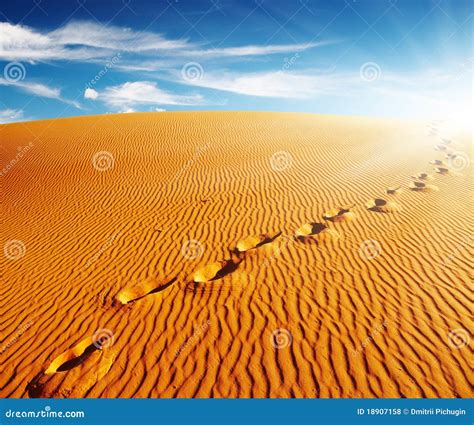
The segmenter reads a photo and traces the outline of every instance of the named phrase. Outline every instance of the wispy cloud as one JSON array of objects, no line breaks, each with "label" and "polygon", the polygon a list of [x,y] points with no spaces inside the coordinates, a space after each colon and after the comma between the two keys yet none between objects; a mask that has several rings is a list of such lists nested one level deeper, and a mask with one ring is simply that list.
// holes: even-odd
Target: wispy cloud
[{"label": "wispy cloud", "polygon": [[0,86],[10,86],[15,87],[23,91],[36,96],[52,99],[54,99],[73,106],[79,109],[82,109],[81,105],[78,102],[61,97],[61,90],[55,87],[51,87],[40,83],[20,81],[10,81],[0,77]]},{"label": "wispy cloud", "polygon": [[[44,32],[22,25],[15,25],[5,22],[0,22],[0,60],[14,60],[31,62],[64,60],[77,61],[90,61],[108,57],[115,52],[129,52],[131,56],[152,54],[159,52],[166,57],[197,57],[201,59],[266,55],[300,51],[328,44],[328,42],[301,44],[275,45],[255,45],[230,47],[211,49],[202,47],[187,40],[178,40],[167,38],[161,34],[148,31],[135,31],[126,27],[101,25],[95,22],[83,21],[71,21],[64,26],[52,31]],[[140,60],[130,58],[129,69],[140,69]],[[155,69],[158,64],[154,62]]]},{"label": "wispy cloud", "polygon": [[7,123],[20,121],[24,119],[23,111],[14,109],[3,109],[5,110],[0,110],[0,124],[4,124]]},{"label": "wispy cloud", "polygon": [[155,82],[145,81],[137,81],[135,82],[129,82],[116,86],[108,87],[103,91],[98,93],[97,98],[112,107],[114,107],[121,111],[129,109],[137,105],[197,105],[202,104],[204,100],[201,95],[179,95],[168,92],[159,88]]},{"label": "wispy cloud", "polygon": [[258,56],[288,53],[295,53],[310,49],[336,43],[333,41],[325,41],[323,42],[301,44],[269,45],[253,45],[237,47],[232,47],[209,49],[191,52],[188,51],[184,51],[180,54],[191,56],[196,55],[200,58],[216,58],[233,57]]},{"label": "wispy cloud", "polygon": [[315,75],[314,73],[294,73],[278,71],[254,73],[240,73],[220,71],[221,72],[207,72],[203,74],[202,78],[194,80],[184,80],[183,82],[191,85],[225,91],[246,95],[262,97],[272,97],[301,99],[310,98],[325,92],[334,85],[333,77]]},{"label": "wispy cloud", "polygon": [[43,33],[37,30],[21,25],[14,25],[4,22],[0,22],[0,59],[7,60],[20,60],[32,62],[38,61],[69,60],[82,61],[106,57],[113,51],[135,52],[142,52],[162,50],[188,49],[194,46],[185,41],[167,39],[159,34],[148,32],[139,32],[123,27],[100,25],[96,23],[83,21],[73,21],[56,30]]}]

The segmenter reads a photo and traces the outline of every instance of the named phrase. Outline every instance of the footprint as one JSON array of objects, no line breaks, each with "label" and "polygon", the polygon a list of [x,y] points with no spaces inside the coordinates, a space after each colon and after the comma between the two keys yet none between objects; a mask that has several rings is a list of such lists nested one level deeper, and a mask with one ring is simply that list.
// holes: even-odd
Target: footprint
[{"label": "footprint", "polygon": [[[228,275],[228,278],[219,282],[218,284],[214,283],[199,282],[191,281],[185,284],[184,289],[187,292],[198,294],[213,293],[233,295],[239,297],[248,285],[254,284],[254,280],[248,273],[237,270]],[[223,298],[227,300],[227,297]]]},{"label": "footprint", "polygon": [[94,337],[88,337],[54,359],[47,369],[37,375],[27,386],[27,390],[31,398],[68,397],[83,397],[87,391],[107,374],[112,366],[115,355],[112,351],[106,350],[108,343],[101,340],[95,340]]},{"label": "footprint", "polygon": [[136,301],[148,295],[163,291],[169,287],[175,282],[177,278],[173,277],[172,279],[166,279],[162,280],[155,278],[149,278],[133,286],[127,287],[123,289],[116,295],[115,299],[123,305],[127,304],[131,302]]},{"label": "footprint", "polygon": [[423,182],[417,181],[415,181],[410,183],[409,188],[414,191],[423,192],[431,192],[438,191],[437,187],[433,185],[427,184]]},{"label": "footprint", "polygon": [[219,279],[235,271],[242,260],[241,258],[233,258],[231,259],[226,259],[217,261],[206,265],[196,271],[193,276],[193,281],[196,283],[203,283]]},{"label": "footprint", "polygon": [[268,234],[270,233],[249,236],[239,241],[236,246],[236,250],[239,252],[245,252],[263,245],[272,242],[282,234],[279,232],[275,234]]},{"label": "footprint", "polygon": [[323,218],[328,221],[335,222],[347,221],[352,220],[356,216],[350,211],[355,205],[349,207],[345,207],[335,208],[328,211],[323,214]]},{"label": "footprint", "polygon": [[450,170],[448,168],[444,167],[437,167],[436,169],[435,167],[435,172],[442,175],[446,175],[450,174]]},{"label": "footprint", "polygon": [[[431,161],[430,160],[430,164],[432,164],[438,166],[443,166],[445,165],[444,161],[436,159]],[[453,154],[448,154],[445,156],[450,157],[448,156]]]},{"label": "footprint", "polygon": [[367,209],[371,211],[385,213],[390,213],[398,210],[399,208],[397,204],[393,202],[380,198],[374,198],[376,199],[369,200],[366,204]]},{"label": "footprint", "polygon": [[451,144],[452,142],[452,140],[447,138],[441,138],[441,143],[447,145]]},{"label": "footprint", "polygon": [[311,223],[306,223],[296,230],[295,235],[295,239],[302,240],[307,237],[311,237],[315,236],[317,240],[334,239],[339,239],[339,234],[336,230],[328,228],[325,224],[317,222],[309,222]]},{"label": "footprint", "polygon": [[438,151],[447,151],[448,148],[447,145],[443,144],[440,144],[436,145],[434,149]]},{"label": "footprint", "polygon": [[386,189],[386,193],[391,195],[395,195],[401,192],[401,186],[397,186],[399,187],[390,187]]},{"label": "footprint", "polygon": [[424,172],[420,173],[419,173],[411,177],[417,180],[433,180],[434,178],[433,176],[427,173]]}]

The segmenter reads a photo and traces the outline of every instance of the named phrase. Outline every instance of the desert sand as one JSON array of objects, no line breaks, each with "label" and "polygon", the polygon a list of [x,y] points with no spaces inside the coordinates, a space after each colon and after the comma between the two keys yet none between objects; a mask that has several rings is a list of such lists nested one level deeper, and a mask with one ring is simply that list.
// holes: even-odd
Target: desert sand
[{"label": "desert sand", "polygon": [[161,112],[94,116],[0,125],[2,164],[2,233],[0,321],[0,397],[472,397],[472,276],[473,184],[469,133],[443,128],[442,124],[302,114],[234,112]]}]

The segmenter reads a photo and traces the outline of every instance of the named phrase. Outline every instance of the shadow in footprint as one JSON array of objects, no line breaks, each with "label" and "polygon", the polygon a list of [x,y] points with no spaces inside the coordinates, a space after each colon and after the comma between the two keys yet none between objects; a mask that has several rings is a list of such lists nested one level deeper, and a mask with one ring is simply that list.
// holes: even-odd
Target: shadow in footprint
[{"label": "shadow in footprint", "polygon": [[83,340],[54,359],[48,367],[39,373],[27,384],[26,389],[30,398],[73,397],[82,397],[88,389],[105,376],[109,371],[111,367],[115,356],[112,352],[106,350],[109,346],[110,342],[110,338],[105,337],[97,339],[95,335]]},{"label": "shadow in footprint", "polygon": [[374,198],[376,199],[369,200],[366,204],[367,209],[374,212],[385,213],[389,213],[397,210],[398,209],[398,205],[393,202],[380,198]]},{"label": "shadow in footprint", "polygon": [[[243,256],[233,255],[231,259],[220,260],[206,265],[196,271],[193,275],[193,280],[185,285],[185,291],[196,293],[199,290],[203,290],[203,288],[210,287],[221,288],[227,285],[223,283],[216,284],[216,281],[235,272],[243,260]],[[232,289],[232,285],[230,285],[229,289]]]},{"label": "shadow in footprint", "polygon": [[274,234],[267,233],[256,235],[252,235],[239,241],[236,246],[231,252],[237,255],[253,250],[262,246],[270,243],[276,240],[282,233],[281,231]]},{"label": "shadow in footprint", "polygon": [[92,344],[87,347],[82,354],[75,358],[69,360],[65,362],[58,367],[57,366],[56,372],[62,372],[67,371],[79,365],[85,361],[94,351],[101,350],[99,341]]},{"label": "shadow in footprint", "polygon": [[438,191],[438,187],[424,183],[424,182],[415,181],[409,184],[409,186],[410,190],[418,192],[434,192]]},{"label": "shadow in footprint", "polygon": [[303,241],[305,237],[310,236],[318,235],[319,234],[325,230],[329,228],[328,227],[322,223],[316,222],[309,222],[311,223],[306,223],[296,230],[294,238],[296,240]]},{"label": "shadow in footprint", "polygon": [[233,272],[236,271],[239,266],[241,261],[237,262],[235,262],[231,260],[221,269],[211,281],[214,281],[220,279]]},{"label": "shadow in footprint", "polygon": [[427,173],[423,172],[417,174],[412,176],[413,179],[418,180],[433,180],[433,176]]},{"label": "shadow in footprint", "polygon": [[328,211],[323,214],[323,218],[328,221],[334,222],[347,221],[352,219],[355,217],[351,210],[351,209],[355,207],[355,205],[351,205],[353,206],[341,207],[332,209]]},{"label": "shadow in footprint", "polygon": [[442,175],[447,175],[451,172],[450,171],[448,168],[442,167],[437,167],[436,169],[435,167],[435,172]]},{"label": "shadow in footprint", "polygon": [[386,189],[386,193],[391,195],[395,195],[401,192],[401,186],[396,186],[398,187],[389,187]]},{"label": "shadow in footprint", "polygon": [[311,222],[303,225],[295,231],[294,239],[305,244],[310,243],[317,243],[328,240],[335,240],[339,239],[339,233],[335,230],[330,228],[324,224],[319,222]]},{"label": "shadow in footprint", "polygon": [[176,282],[177,278],[178,277],[174,277],[169,280],[161,280],[154,278],[145,279],[145,280],[134,286],[125,288],[120,291],[116,296],[116,300],[123,305],[139,300],[149,295],[158,293],[163,291],[168,288]]}]

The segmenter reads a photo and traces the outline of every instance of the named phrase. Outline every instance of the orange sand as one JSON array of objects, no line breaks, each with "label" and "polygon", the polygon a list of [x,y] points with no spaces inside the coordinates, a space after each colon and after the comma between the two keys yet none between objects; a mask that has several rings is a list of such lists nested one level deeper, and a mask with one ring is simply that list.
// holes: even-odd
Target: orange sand
[{"label": "orange sand", "polygon": [[[472,397],[472,349],[466,340],[472,332],[472,165],[457,173],[437,174],[429,161],[446,160],[446,151],[469,149],[470,134],[450,133],[456,147],[446,147],[433,129],[430,135],[424,124],[353,117],[266,113],[148,113],[98,116],[0,125],[2,168],[10,164],[2,176],[2,246],[7,254],[0,257],[2,273],[0,308],[0,396],[11,397]],[[210,281],[193,282],[193,273],[210,263],[225,264]],[[431,173],[430,188],[410,188],[413,174]],[[365,204],[381,198],[398,208],[373,208]],[[344,207],[351,211],[334,219],[323,218],[324,213]],[[12,159],[32,141],[32,146],[12,165]],[[240,240],[243,251],[234,251]]]}]

